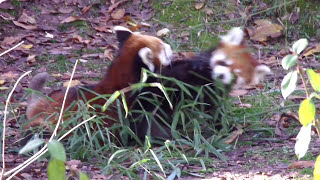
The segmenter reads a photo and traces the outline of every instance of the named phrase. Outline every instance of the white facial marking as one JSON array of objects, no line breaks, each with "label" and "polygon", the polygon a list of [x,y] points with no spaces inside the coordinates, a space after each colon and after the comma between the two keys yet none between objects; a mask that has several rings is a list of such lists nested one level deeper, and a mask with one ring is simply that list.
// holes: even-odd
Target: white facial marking
[{"label": "white facial marking", "polygon": [[225,84],[230,84],[232,81],[232,74],[229,68],[224,66],[218,65],[217,65],[213,68],[212,77],[214,79],[219,79]]},{"label": "white facial marking", "polygon": [[172,49],[170,45],[165,43],[162,43],[164,47],[163,50],[162,49],[159,55],[159,59],[162,65],[166,66],[170,64],[172,60],[173,54],[173,53]]},{"label": "white facial marking", "polygon": [[235,74],[236,73],[240,73],[241,71],[241,69],[234,69]]},{"label": "white facial marking", "polygon": [[210,59],[210,63],[211,67],[214,67],[216,65],[217,61],[222,61],[226,59],[226,57],[225,53],[221,51],[216,51],[218,52],[214,52]]},{"label": "white facial marking", "polygon": [[239,27],[235,27],[231,29],[226,35],[220,36],[221,40],[221,42],[231,45],[240,45],[244,37],[244,33],[242,29]]},{"label": "white facial marking", "polygon": [[233,63],[234,62],[230,59],[228,59],[224,62],[228,65],[232,65]]},{"label": "white facial marking", "polygon": [[143,63],[147,65],[150,71],[154,72],[155,68],[154,64],[153,63],[153,55],[151,49],[150,49],[146,47],[144,48],[142,48],[138,53],[141,58],[143,62]]},{"label": "white facial marking", "polygon": [[113,28],[113,32],[120,31],[127,31],[131,33],[133,32],[127,28],[126,28],[122,26],[116,26]]}]

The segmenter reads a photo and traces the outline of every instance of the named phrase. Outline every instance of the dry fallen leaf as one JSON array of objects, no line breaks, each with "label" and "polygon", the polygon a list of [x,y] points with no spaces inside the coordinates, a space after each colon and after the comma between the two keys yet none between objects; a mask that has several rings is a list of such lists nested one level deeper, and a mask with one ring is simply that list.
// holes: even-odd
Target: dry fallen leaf
[{"label": "dry fallen leaf", "polygon": [[53,77],[62,77],[62,74],[58,73],[55,73],[50,75]]},{"label": "dry fallen leaf", "polygon": [[200,2],[199,2],[195,4],[195,8],[198,10],[200,10],[202,7],[203,9],[204,3]]},{"label": "dry fallen leaf", "polygon": [[9,37],[5,37],[3,41],[1,43],[2,46],[9,46],[16,42],[21,40],[21,37],[17,36],[13,36]]},{"label": "dry fallen leaf", "polygon": [[0,79],[13,79],[17,78],[19,74],[15,73],[14,73],[11,71],[8,72],[3,74],[0,74]]},{"label": "dry fallen leaf", "polygon": [[5,82],[4,78],[3,80],[0,80],[0,86],[4,84]]},{"label": "dry fallen leaf", "polygon": [[29,24],[27,23],[32,24],[36,24],[36,20],[32,17],[28,16],[24,11],[21,16],[20,16],[18,20],[19,22]]},{"label": "dry fallen leaf", "polygon": [[125,9],[119,9],[115,11],[113,11],[113,13],[111,15],[112,18],[118,20],[123,18],[125,14]]},{"label": "dry fallen leaf", "polygon": [[307,168],[311,168],[313,167],[315,162],[313,161],[298,161],[291,163],[288,168],[291,169],[296,169]]},{"label": "dry fallen leaf", "polygon": [[8,87],[1,86],[0,89],[0,91],[4,90],[8,90],[10,88]]},{"label": "dry fallen leaf", "polygon": [[28,30],[33,30],[37,29],[37,26],[33,25],[28,25],[21,23],[17,21],[13,21],[13,23],[17,26],[21,27]]},{"label": "dry fallen leaf", "polygon": [[113,54],[113,50],[111,49],[106,49],[104,52],[104,57],[110,60],[111,61],[114,59]]},{"label": "dry fallen leaf", "polygon": [[[73,87],[81,84],[82,83],[78,80],[72,80],[70,86],[71,87]],[[67,81],[63,83],[63,87],[67,87],[69,83],[69,81]]]},{"label": "dry fallen leaf", "polygon": [[35,55],[30,55],[26,58],[28,59],[26,60],[28,65],[30,66],[34,64],[36,61],[35,57],[37,56]]},{"label": "dry fallen leaf", "polygon": [[74,10],[73,8],[67,7],[62,7],[57,9],[59,13],[66,14],[72,13]]},{"label": "dry fallen leaf", "polygon": [[230,96],[235,97],[242,96],[248,93],[250,91],[243,89],[238,89],[236,90],[232,90],[229,94]]},{"label": "dry fallen leaf", "polygon": [[22,48],[28,50],[26,49],[30,49],[34,46],[32,44],[28,44],[26,45],[25,44],[21,45]]},{"label": "dry fallen leaf", "polygon": [[233,131],[229,137],[225,140],[225,143],[228,144],[232,143],[237,137],[243,133],[243,129],[238,129],[234,131]]},{"label": "dry fallen leaf", "polygon": [[59,23],[62,23],[60,24],[73,22],[79,20],[84,20],[84,19],[78,16],[70,16],[66,18]]},{"label": "dry fallen leaf", "polygon": [[170,30],[166,28],[164,28],[160,30],[156,33],[158,37],[167,36],[169,34]]},{"label": "dry fallen leaf", "polygon": [[93,27],[94,29],[100,32],[112,33],[112,29],[111,31],[110,27],[106,26],[101,26],[99,27]]},{"label": "dry fallen leaf", "polygon": [[87,6],[82,9],[82,13],[84,14],[88,12],[88,11],[92,6],[93,5],[88,5],[90,6]]},{"label": "dry fallen leaf", "polygon": [[271,21],[263,19],[259,19],[261,20],[256,20],[254,23],[258,26],[253,29],[248,29],[248,32],[251,40],[252,40],[260,42],[264,42],[268,40],[268,38],[276,38],[282,35],[283,28],[282,26],[277,24],[273,24]]},{"label": "dry fallen leaf", "polygon": [[115,3],[109,7],[108,12],[109,13],[110,13],[120,5],[120,4],[125,2],[129,0],[121,0],[119,1],[116,3]]},{"label": "dry fallen leaf", "polygon": [[212,9],[211,9],[207,7],[205,9],[206,14],[209,16],[213,15],[214,14]]},{"label": "dry fallen leaf", "polygon": [[308,56],[320,53],[320,44],[317,44],[316,46],[309,48],[306,50],[305,49],[305,53],[302,55],[307,56]]}]

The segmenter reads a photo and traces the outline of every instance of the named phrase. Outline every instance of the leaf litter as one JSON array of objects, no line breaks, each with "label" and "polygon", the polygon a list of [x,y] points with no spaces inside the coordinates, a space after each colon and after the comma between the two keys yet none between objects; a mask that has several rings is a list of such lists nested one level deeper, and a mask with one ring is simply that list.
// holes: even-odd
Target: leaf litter
[{"label": "leaf litter", "polygon": [[[162,35],[175,35],[176,28],[164,27],[157,23],[149,21],[155,13],[148,0],[136,0],[132,1],[124,0],[118,1],[114,0],[89,4],[89,1],[68,0],[68,1],[55,0],[53,1],[42,1],[37,4],[37,12],[32,9],[35,4],[24,0],[24,9],[15,7],[6,2],[0,4],[0,9],[20,11],[20,16],[16,17],[6,13],[4,17],[13,23],[4,24],[0,31],[0,53],[24,39],[24,45],[19,48],[0,58],[1,63],[6,63],[0,71],[0,89],[9,89],[9,85],[19,77],[21,73],[37,65],[42,67],[37,72],[49,70],[47,65],[57,60],[52,55],[64,55],[68,58],[74,58],[76,50],[86,49],[93,50],[100,48],[101,52],[82,52],[77,56],[84,59],[86,64],[92,62],[106,68],[106,61],[111,61],[117,49],[113,46],[117,42],[112,34],[112,27],[117,24],[128,26],[130,29],[150,32],[150,27],[158,31],[167,28]],[[251,145],[238,148],[225,154],[229,159],[229,165],[219,161],[215,166],[221,170],[208,175],[208,177],[231,178],[237,173],[239,177],[286,178],[296,177],[297,173],[292,172],[288,173],[289,164],[278,161],[274,164],[266,163],[267,159],[258,153],[263,151],[270,160],[273,156],[286,160],[281,153],[268,156],[269,152],[276,150],[282,151],[284,143],[279,141],[275,138],[267,140],[252,139],[256,134],[249,131],[244,134],[241,128],[232,133],[227,142],[245,142]],[[266,19],[254,19],[255,24],[247,28],[250,39],[255,42],[250,44],[259,48],[263,45],[269,45],[273,40],[282,36],[283,27]],[[272,119],[268,119],[277,131],[276,135],[288,140],[284,145],[289,149],[293,149],[295,141],[291,140],[287,130],[295,121],[284,120],[280,114],[281,119],[272,123]],[[23,179],[46,178],[46,171],[47,161],[32,164],[26,169],[16,177]],[[80,169],[95,178],[109,179],[113,175],[103,175],[99,169],[93,165],[82,163],[72,159],[67,165],[69,169]],[[75,75],[74,85],[93,83],[84,77],[95,78],[101,77],[105,68],[91,70],[84,67],[78,67],[84,71]],[[12,121],[8,125],[11,129],[7,144],[11,144],[10,148],[20,148],[16,141],[20,137],[20,125]],[[275,69],[279,66],[278,60],[283,56],[276,51],[268,54],[261,53],[261,58]],[[7,167],[12,168],[26,160],[26,157],[6,152]],[[194,4],[194,9],[205,12],[207,16],[215,16],[215,11],[204,1],[199,1]],[[230,7],[225,10],[230,18],[241,17],[252,18],[248,14],[247,10],[243,10],[238,14],[229,9],[237,6],[230,2]],[[304,52],[304,56],[312,57],[319,53],[319,45],[315,43]],[[70,75],[50,70],[56,82],[63,80],[68,82]],[[22,89],[28,86],[28,80],[23,80],[17,94],[12,100],[19,102],[24,93]],[[251,87],[240,91],[233,91],[235,97],[249,96],[256,89]],[[174,55],[179,58],[192,56],[193,52],[186,51]],[[293,168],[308,167],[312,162],[303,163],[296,166],[297,162],[291,162]],[[80,22],[88,23],[88,30],[71,25]],[[249,108],[252,104],[244,103],[237,103],[244,108]],[[286,156],[290,160],[295,152],[289,152]],[[221,25],[217,25],[218,32],[224,31]],[[249,151],[258,152],[252,156],[247,156]],[[277,79],[282,79],[285,74],[277,74]],[[189,34],[185,33],[179,38],[188,38]],[[249,166],[251,170],[243,169],[244,165]],[[311,147],[313,154],[318,149]],[[258,5],[261,9],[269,7],[265,6]],[[0,101],[5,102],[4,98],[0,96]],[[12,63],[7,63],[9,59],[13,59]],[[202,169],[199,165],[195,169]],[[265,164],[262,168],[259,164]],[[255,41],[261,43],[256,45]],[[162,2],[169,4],[171,2]]]}]

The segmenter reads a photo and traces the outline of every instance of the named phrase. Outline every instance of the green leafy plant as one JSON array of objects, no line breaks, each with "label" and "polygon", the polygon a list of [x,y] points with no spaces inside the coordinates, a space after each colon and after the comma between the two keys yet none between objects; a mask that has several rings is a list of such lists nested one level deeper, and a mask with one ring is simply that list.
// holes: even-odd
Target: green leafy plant
[{"label": "green leafy plant", "polygon": [[[67,157],[66,159],[66,154],[65,150],[63,146],[60,142],[56,140],[53,140],[47,143],[49,153],[51,158],[48,164],[47,172],[49,180],[63,180],[67,179],[65,173],[66,175],[66,169],[65,164]],[[39,138],[35,138],[27,143],[19,152],[20,154],[24,154],[37,148],[45,143],[45,140]],[[85,174],[80,171],[79,172],[79,179],[82,180],[87,180],[89,179],[86,174]]]},{"label": "green leafy plant", "polygon": [[[311,139],[311,129],[313,125],[316,129],[320,138],[320,127],[319,120],[316,115],[317,110],[315,104],[315,100],[320,98],[320,75],[311,69],[304,69],[300,66],[299,61],[299,54],[307,47],[308,43],[307,39],[300,39],[293,44],[291,50],[292,54],[285,56],[282,60],[282,67],[286,70],[291,70],[284,78],[281,84],[281,90],[282,94],[285,99],[296,89],[296,85],[298,80],[298,74],[302,81],[305,90],[306,98],[301,102],[299,110],[299,120],[302,125],[301,129],[297,136],[297,140],[295,146],[295,153],[299,159],[303,157],[306,153],[308,149]],[[318,156],[316,163],[314,174],[318,173],[320,164],[320,159]],[[307,82],[306,78],[307,76],[312,88],[313,92],[311,94],[308,89]],[[293,67],[297,67],[294,71]]]}]

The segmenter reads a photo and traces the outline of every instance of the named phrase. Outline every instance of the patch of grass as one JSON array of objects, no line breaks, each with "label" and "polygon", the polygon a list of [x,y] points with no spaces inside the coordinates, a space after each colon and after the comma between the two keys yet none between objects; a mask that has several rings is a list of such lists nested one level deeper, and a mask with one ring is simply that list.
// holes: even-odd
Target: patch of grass
[{"label": "patch of grass", "polygon": [[72,51],[72,54],[78,57],[80,57],[82,55],[87,54],[102,53],[104,52],[104,49],[100,48],[91,49],[87,48],[83,48],[81,49]]},{"label": "patch of grass", "polygon": [[88,32],[91,32],[91,28],[89,24],[88,23],[88,22],[81,20],[76,20],[78,21],[69,22],[71,23],[66,23],[59,25],[57,29],[62,32],[66,32],[68,30],[73,27],[78,29],[80,34],[81,35],[82,35],[86,36]]},{"label": "patch of grass", "polygon": [[22,6],[23,5],[21,1],[17,1],[13,0],[14,1],[9,1],[11,5],[15,7],[16,8],[21,8]]},{"label": "patch of grass", "polygon": [[195,7],[195,1],[176,0],[164,5],[162,1],[154,1],[153,6],[156,11],[156,18],[164,27],[168,27],[173,32],[168,39],[173,40],[171,39],[176,39],[171,44],[175,49],[184,50],[188,50],[197,51],[210,48],[218,43],[219,39],[217,34],[213,33],[211,26],[208,22],[212,17],[210,17],[206,14],[204,9],[197,10]]},{"label": "patch of grass", "polygon": [[303,171],[302,169],[300,173],[304,175],[311,175],[309,176],[313,177],[313,170],[315,169],[311,168],[304,168]]}]

